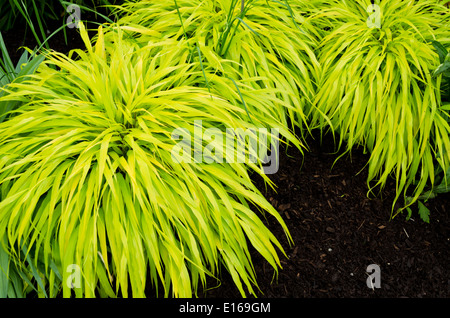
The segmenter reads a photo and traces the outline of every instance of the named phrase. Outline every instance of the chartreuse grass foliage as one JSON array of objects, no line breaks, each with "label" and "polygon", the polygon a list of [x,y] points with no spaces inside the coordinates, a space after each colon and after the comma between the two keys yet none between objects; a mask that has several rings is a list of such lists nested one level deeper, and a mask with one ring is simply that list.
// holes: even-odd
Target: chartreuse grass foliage
[{"label": "chartreuse grass foliage", "polygon": [[[449,116],[448,109],[442,106],[440,95],[441,78],[433,78],[439,59],[430,41],[442,38],[449,38],[450,31],[441,21],[450,11],[435,1],[406,1],[394,0],[375,2],[379,7],[375,12],[369,0],[328,1],[327,7],[312,19],[319,25],[334,26],[323,39],[317,50],[323,70],[315,103],[319,111],[312,122],[326,129],[328,123],[324,121],[322,113],[330,118],[334,129],[340,133],[341,143],[345,140],[349,150],[356,145],[363,145],[371,154],[368,165],[368,183],[376,179],[376,186],[384,186],[391,175],[396,179],[397,200],[402,193],[411,190],[415,201],[427,183],[433,184],[435,165],[440,165],[444,171],[448,171],[450,157]],[[375,22],[377,11],[380,18],[380,27],[372,27],[368,20]],[[412,183],[417,177],[419,182],[411,188]]]},{"label": "chartreuse grass foliage", "polygon": [[320,73],[320,66],[313,51],[317,43],[317,30],[307,21],[306,14],[312,10],[308,1],[224,0],[211,1],[191,0],[143,0],[141,1],[127,1],[115,11],[120,15],[119,24],[141,35],[141,40],[145,42],[148,38],[167,39],[186,39],[192,50],[200,49],[204,65],[211,68],[219,75],[232,78],[236,81],[244,82],[248,79],[258,79],[251,84],[256,88],[276,88],[272,95],[284,102],[273,105],[271,112],[275,115],[286,125],[290,122],[294,126],[301,127],[302,132],[308,129],[307,115],[316,89],[316,79]]},{"label": "chartreuse grass foliage", "polygon": [[[40,291],[52,296],[62,291],[63,296],[70,296],[71,290],[67,285],[72,264],[79,266],[82,280],[81,287],[72,289],[78,297],[109,296],[145,297],[146,286],[163,287],[165,296],[190,297],[209,275],[216,275],[221,264],[228,270],[241,294],[253,293],[257,283],[249,251],[250,244],[277,270],[280,265],[278,253],[284,253],[280,244],[262,222],[257,212],[270,214],[278,220],[290,241],[289,232],[281,218],[250,181],[249,170],[261,174],[260,163],[191,163],[174,161],[171,154],[173,147],[180,142],[171,137],[175,129],[183,128],[192,133],[194,129],[194,120],[202,120],[204,128],[256,128],[263,124],[254,116],[252,124],[239,96],[223,87],[222,94],[218,94],[219,82],[209,88],[204,87],[204,72],[198,62],[189,62],[189,49],[180,42],[165,46],[161,43],[148,45],[142,48],[123,39],[119,28],[114,39],[106,41],[100,27],[96,43],[92,46],[81,24],[81,32],[87,47],[86,51],[76,50],[67,56],[54,52],[41,65],[37,72],[24,82],[11,84],[11,91],[1,99],[20,101],[22,105],[11,119],[0,124],[0,233],[6,233],[3,248],[7,249],[15,264],[24,264],[23,269],[39,271],[45,278],[37,285]],[[40,267],[25,264],[22,254],[39,263]],[[251,96],[242,85],[240,91],[250,101]]]}]

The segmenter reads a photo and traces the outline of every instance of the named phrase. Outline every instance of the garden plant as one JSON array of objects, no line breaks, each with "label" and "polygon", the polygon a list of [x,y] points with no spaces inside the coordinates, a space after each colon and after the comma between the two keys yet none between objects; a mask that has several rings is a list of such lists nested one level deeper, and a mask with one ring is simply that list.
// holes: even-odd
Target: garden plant
[{"label": "garden plant", "polygon": [[193,51],[198,46],[205,64],[216,74],[244,83],[251,79],[258,79],[250,84],[254,87],[272,90],[273,98],[281,99],[280,103],[275,103],[271,113],[282,121],[286,127],[298,127],[302,138],[309,128],[307,114],[312,104],[320,69],[314,50],[318,43],[318,33],[305,17],[311,9],[307,1],[270,1],[252,0],[248,1],[234,0],[204,1],[195,0],[159,1],[147,1],[127,1],[114,12],[121,17],[117,23],[141,36],[141,41],[186,38]]},{"label": "garden plant", "polygon": [[[309,149],[306,140],[316,130],[337,134],[338,148],[346,147],[346,153],[360,146],[369,154],[367,188],[369,195],[394,180],[395,190],[391,217],[405,210],[411,218],[413,204],[418,203],[420,217],[428,223],[432,213],[425,207],[426,200],[447,191],[450,169],[450,46],[449,9],[442,0],[401,1],[335,0],[128,0],[124,1],[75,1],[86,11],[95,11],[91,5],[107,5],[109,16],[90,37],[83,22],[76,23],[85,48],[75,49],[66,54],[52,50],[47,43],[45,21],[63,19],[58,31],[68,27],[64,10],[71,3],[64,1],[0,1],[5,8],[0,19],[0,31],[21,24],[31,29],[40,47],[32,50],[27,47],[15,67],[0,33],[1,60],[0,75],[0,297],[147,297],[191,297],[211,287],[208,282],[215,279],[219,286],[222,272],[227,271],[241,296],[257,296],[259,288],[251,251],[255,251],[270,265],[275,280],[287,255],[280,240],[293,244],[289,224],[253,182],[259,177],[267,188],[277,189],[264,168],[268,154],[278,161],[278,143],[293,147],[301,154]],[[276,237],[266,225],[269,219],[276,222],[286,237]],[[239,131],[230,145],[220,138],[228,131]],[[257,160],[235,161],[240,156]],[[73,281],[72,269],[81,275]],[[260,145],[259,153],[249,145]]]},{"label": "garden plant", "polygon": [[[53,287],[56,280],[67,281],[68,274],[66,268],[73,264],[82,264],[83,286],[75,291],[78,296],[92,297],[96,294],[114,296],[120,291],[122,296],[129,296],[128,282],[133,296],[142,298],[146,285],[146,273],[149,266],[149,280],[157,287],[161,282],[166,295],[189,297],[197,288],[200,279],[203,284],[207,275],[216,275],[220,263],[226,267],[244,296],[246,290],[251,293],[256,283],[247,246],[247,239],[275,268],[280,265],[276,250],[280,245],[249,205],[277,217],[289,236],[286,226],[274,209],[251,183],[247,169],[263,174],[256,164],[192,164],[174,162],[171,153],[175,143],[171,136],[177,128],[193,129],[194,119],[203,119],[205,130],[208,126],[219,128],[235,127],[245,129],[251,127],[245,108],[235,99],[216,94],[214,81],[210,90],[203,88],[205,71],[201,69],[198,62],[188,62],[189,52],[183,45],[161,46],[160,42],[142,48],[122,39],[120,28],[115,39],[105,43],[101,27],[94,48],[81,27],[88,51],[75,50],[76,60],[58,53],[50,53],[35,75],[21,83],[11,83],[1,102],[19,101],[23,104],[15,115],[0,127],[1,143],[1,232],[6,234],[13,264],[23,264],[20,252],[26,245],[25,255],[42,264],[42,272],[48,279],[37,286],[42,294],[54,296],[59,292]],[[247,92],[242,88],[242,96],[265,98],[264,92]],[[63,296],[70,296],[71,288],[63,284]]]},{"label": "garden plant", "polygon": [[[312,125],[317,125],[323,129],[329,129],[326,117],[331,120],[333,130],[340,133],[340,145],[345,141],[348,150],[360,144],[370,153],[368,183],[370,190],[378,186],[383,187],[391,176],[395,177],[397,196],[392,208],[401,194],[410,194],[409,204],[415,202],[425,187],[434,184],[435,169],[438,165],[444,172],[448,170],[450,162],[450,132],[448,108],[442,103],[441,94],[445,94],[442,87],[442,76],[433,76],[433,72],[439,64],[432,41],[439,40],[448,45],[450,28],[442,22],[449,10],[435,1],[380,1],[376,7],[369,1],[329,1],[322,11],[315,14],[314,19],[317,25],[329,28],[322,39],[317,51],[322,68],[322,75],[315,101],[319,110],[312,120]],[[374,25],[369,14],[379,14],[379,26]]]}]

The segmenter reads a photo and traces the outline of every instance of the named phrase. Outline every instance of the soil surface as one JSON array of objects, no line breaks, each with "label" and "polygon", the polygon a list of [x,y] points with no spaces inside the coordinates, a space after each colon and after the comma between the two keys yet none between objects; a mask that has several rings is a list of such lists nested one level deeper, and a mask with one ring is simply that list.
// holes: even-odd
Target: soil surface
[{"label": "soil surface", "polygon": [[[408,222],[402,214],[390,221],[392,203],[395,193],[395,185],[392,181],[377,196],[367,197],[367,155],[357,148],[334,163],[339,154],[335,152],[334,140],[328,135],[320,142],[311,138],[307,142],[310,149],[302,155],[292,147],[286,151],[280,151],[280,170],[271,177],[277,187],[277,191],[266,191],[261,179],[255,177],[254,182],[283,217],[293,238],[294,245],[289,245],[280,226],[272,219],[267,219],[267,226],[282,243],[287,256],[280,255],[283,268],[279,272],[278,277],[274,279],[274,269],[254,250],[252,256],[260,290],[257,296],[270,298],[377,297],[450,297],[450,253],[450,195],[444,194],[426,203],[431,212],[429,224],[424,223],[418,216],[416,210]],[[198,297],[241,297],[231,278],[224,269],[219,287],[214,279],[207,281],[210,289],[199,293]],[[14,30],[2,33],[13,61],[17,61],[21,53],[16,49],[25,44],[32,48],[35,42],[29,31],[26,38],[24,30]],[[76,29],[67,29],[68,41],[66,45],[62,31],[48,41],[52,49],[65,53],[74,48],[85,48]],[[381,272],[381,288],[369,288],[366,282],[371,271],[366,271],[370,264],[379,265]]]},{"label": "soil surface", "polygon": [[[276,192],[271,190],[266,192],[262,181],[254,179],[260,190],[279,212],[288,226],[294,242],[293,246],[289,245],[281,228],[276,221],[268,219],[267,226],[282,243],[288,258],[281,256],[282,268],[279,272],[278,278],[274,280],[274,270],[257,252],[253,252],[253,260],[260,290],[258,297],[280,298],[337,297],[415,297],[450,297],[449,253],[450,241],[450,194],[441,195],[425,204],[431,211],[429,224],[422,222],[415,210],[410,220],[406,221],[406,214],[400,214],[391,220],[391,207],[395,194],[393,181],[375,196],[367,197],[367,170],[365,166],[369,157],[359,148],[335,162],[339,155],[335,150],[333,138],[328,134],[320,144],[319,138],[307,140],[310,150],[303,155],[291,146],[287,152],[281,152],[279,172],[270,177],[278,187]],[[230,277],[223,272],[221,286],[204,292],[203,297],[241,297]],[[374,263],[380,267],[380,288],[368,288],[367,279],[374,272],[366,267]],[[209,285],[214,286],[214,281]]]}]

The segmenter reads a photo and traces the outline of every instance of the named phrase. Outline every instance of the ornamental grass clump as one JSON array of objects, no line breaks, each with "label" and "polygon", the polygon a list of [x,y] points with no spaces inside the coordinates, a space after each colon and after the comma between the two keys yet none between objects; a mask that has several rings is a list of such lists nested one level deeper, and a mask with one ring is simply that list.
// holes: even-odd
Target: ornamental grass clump
[{"label": "ornamental grass clump", "polygon": [[[359,144],[371,153],[368,165],[368,183],[370,187],[383,186],[392,175],[396,181],[396,202],[402,193],[409,193],[413,198],[409,204],[414,202],[427,184],[433,184],[435,166],[440,165],[444,171],[448,170],[450,160],[449,115],[448,110],[442,107],[440,92],[441,79],[432,76],[438,64],[437,54],[432,45],[432,40],[448,39],[450,31],[441,21],[449,13],[448,9],[434,1],[409,1],[391,0],[372,3],[364,0],[348,1],[328,1],[327,8],[317,14],[311,21],[317,20],[317,25],[334,26],[326,34],[318,48],[318,56],[323,69],[315,104],[319,110],[311,125],[317,124],[327,130],[328,124],[323,118],[322,113],[330,119],[334,130],[340,134],[340,144],[346,141],[348,150]],[[411,187],[418,177],[418,183]]]},{"label": "ornamental grass clump", "polygon": [[[19,265],[32,276],[42,277],[37,287],[41,295],[53,297],[57,295],[84,297],[105,296],[144,297],[149,286],[157,290],[161,285],[165,296],[191,297],[208,276],[216,277],[221,266],[228,271],[242,295],[253,294],[257,282],[249,251],[250,245],[258,251],[276,271],[280,266],[278,252],[284,253],[279,242],[260,219],[258,211],[278,219],[290,242],[288,230],[282,219],[251,182],[249,172],[259,173],[266,181],[270,181],[261,171],[261,163],[190,163],[173,160],[172,149],[179,142],[171,138],[175,129],[193,132],[195,120],[202,120],[204,129],[249,128],[263,125],[255,117],[252,124],[239,96],[225,90],[219,95],[216,86],[204,87],[204,72],[198,62],[188,62],[189,50],[180,42],[165,46],[157,42],[142,48],[122,39],[120,28],[114,39],[106,42],[100,27],[96,43],[92,46],[81,24],[81,34],[87,46],[87,51],[75,50],[67,56],[52,51],[35,74],[22,83],[11,83],[9,92],[1,101],[18,101],[22,104],[11,119],[0,124],[0,233],[6,234],[2,247],[8,251],[13,263]],[[81,269],[81,284],[72,290],[67,283],[73,268]],[[251,100],[252,93],[241,87],[241,94]],[[200,143],[200,150],[205,150],[205,143]],[[32,267],[22,257],[32,260]]]},{"label": "ornamental grass clump", "polygon": [[115,11],[120,16],[119,23],[139,37],[141,42],[150,39],[186,39],[194,52],[199,47],[205,68],[209,66],[214,74],[247,84],[248,79],[257,79],[251,83],[253,88],[277,89],[271,94],[283,102],[274,104],[269,111],[289,128],[300,127],[301,134],[308,129],[308,118],[307,118],[316,89],[316,80],[320,73],[320,66],[313,51],[317,44],[315,28],[310,24],[305,16],[312,10],[307,1],[303,1],[223,0],[212,1],[188,0],[165,1],[157,0],[144,0],[140,1],[127,1]]}]

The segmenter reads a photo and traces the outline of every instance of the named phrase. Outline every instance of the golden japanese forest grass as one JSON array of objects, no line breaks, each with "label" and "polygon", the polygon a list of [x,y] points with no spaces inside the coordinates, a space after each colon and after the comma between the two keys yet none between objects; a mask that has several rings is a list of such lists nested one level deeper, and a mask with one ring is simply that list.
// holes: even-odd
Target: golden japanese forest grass
[{"label": "golden japanese forest grass", "polygon": [[[270,108],[274,98],[270,91],[254,89],[210,74],[191,58],[189,48],[179,42],[155,43],[142,47],[123,39],[121,31],[108,33],[106,41],[101,27],[94,47],[82,26],[81,33],[88,50],[74,50],[68,57],[52,51],[36,73],[24,82],[10,85],[7,94],[0,101],[20,101],[22,105],[11,118],[0,125],[0,233],[5,233],[4,244],[13,262],[30,278],[38,271],[44,278],[38,281],[38,294],[53,297],[57,295],[70,296],[72,290],[66,283],[71,273],[66,269],[75,263],[82,270],[82,285],[74,290],[76,297],[108,296],[143,297],[148,286],[163,286],[164,296],[189,297],[196,293],[199,283],[205,285],[207,276],[216,276],[221,265],[228,270],[241,294],[253,293],[257,282],[248,248],[252,245],[277,271],[280,266],[278,252],[284,253],[279,242],[259,218],[266,212],[279,221],[289,239],[288,229],[277,212],[256,188],[249,177],[251,172],[260,174],[269,183],[269,179],[262,172],[260,163],[195,163],[175,162],[170,153],[176,143],[171,136],[175,129],[183,128],[192,132],[194,120],[202,120],[204,128],[238,128],[279,127],[281,134],[300,148],[298,141],[284,129],[282,124],[269,116],[253,116],[250,122],[244,100],[249,108],[257,101],[259,106]],[[27,265],[21,252],[23,248],[36,266]],[[209,79],[210,86],[205,88],[205,74]]]},{"label": "golden japanese forest grass", "polygon": [[317,50],[322,72],[314,105],[320,110],[312,120],[311,125],[328,129],[329,123],[324,120],[324,114],[330,119],[334,131],[340,132],[340,146],[346,142],[347,151],[360,144],[371,154],[368,164],[368,185],[372,189],[378,186],[383,187],[391,177],[395,178],[397,195],[393,203],[393,208],[401,194],[410,195],[409,205],[414,203],[426,186],[433,186],[436,167],[440,166],[444,171],[448,171],[450,160],[450,132],[448,108],[441,101],[441,77],[433,78],[433,72],[439,64],[438,54],[431,44],[432,39],[447,42],[450,38],[450,29],[441,21],[449,14],[449,10],[435,1],[403,1],[395,0],[378,2],[381,27],[370,27],[367,22],[370,14],[377,14],[369,1],[327,1],[312,19],[312,23],[332,28],[324,36]]}]

